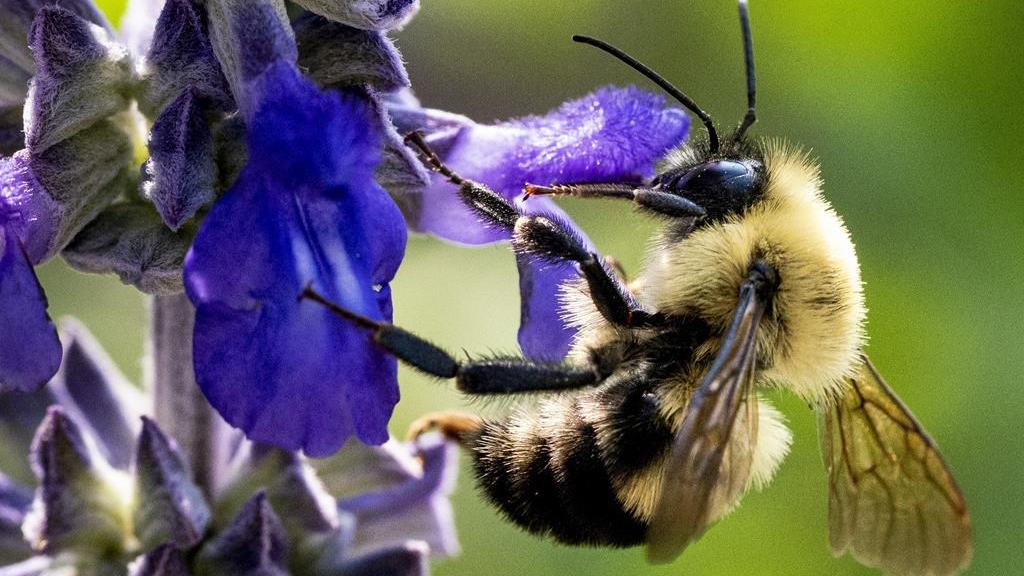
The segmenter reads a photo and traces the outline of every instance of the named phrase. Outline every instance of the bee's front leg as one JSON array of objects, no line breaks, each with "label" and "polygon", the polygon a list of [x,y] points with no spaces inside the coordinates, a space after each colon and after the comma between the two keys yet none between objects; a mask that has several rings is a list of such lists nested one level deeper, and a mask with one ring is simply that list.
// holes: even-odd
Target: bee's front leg
[{"label": "bee's front leg", "polygon": [[510,233],[513,249],[519,254],[526,254],[557,263],[572,262],[577,264],[590,289],[590,294],[597,309],[607,321],[622,327],[643,327],[660,325],[664,319],[661,314],[644,310],[600,255],[590,251],[576,232],[558,218],[542,214],[525,214],[517,207],[481,183],[462,178],[442,161],[418,133],[412,133],[405,140],[419,149],[433,169],[459,186],[459,194],[463,202],[487,224]]}]

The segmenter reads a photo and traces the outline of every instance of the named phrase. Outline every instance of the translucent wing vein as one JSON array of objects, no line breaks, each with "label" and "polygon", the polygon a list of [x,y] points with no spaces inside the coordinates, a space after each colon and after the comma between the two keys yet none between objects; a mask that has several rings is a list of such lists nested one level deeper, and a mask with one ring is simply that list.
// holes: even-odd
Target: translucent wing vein
[{"label": "translucent wing vein", "polygon": [[859,375],[849,381],[846,393],[836,405],[820,410],[820,424],[824,459],[829,479],[830,544],[835,555],[849,551],[858,561],[891,574],[912,575],[939,575],[954,574],[966,568],[972,555],[971,524],[962,494],[933,441],[884,381],[867,358],[863,357]]}]

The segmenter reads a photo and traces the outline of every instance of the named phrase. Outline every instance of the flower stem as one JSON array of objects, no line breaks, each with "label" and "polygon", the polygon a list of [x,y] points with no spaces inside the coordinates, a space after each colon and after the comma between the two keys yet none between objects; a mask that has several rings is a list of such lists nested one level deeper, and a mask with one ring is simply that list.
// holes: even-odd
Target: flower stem
[{"label": "flower stem", "polygon": [[225,455],[226,425],[208,403],[196,383],[193,369],[192,338],[195,310],[184,294],[155,295],[151,304],[151,327],[149,379],[154,401],[153,413],[158,426],[175,440],[192,471],[196,483],[210,496],[218,486],[218,480],[224,479]]}]

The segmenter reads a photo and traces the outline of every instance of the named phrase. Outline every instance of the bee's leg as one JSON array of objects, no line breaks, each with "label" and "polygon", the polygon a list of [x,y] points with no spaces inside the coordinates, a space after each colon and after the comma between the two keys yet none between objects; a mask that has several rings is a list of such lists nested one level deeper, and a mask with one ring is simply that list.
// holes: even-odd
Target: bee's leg
[{"label": "bee's leg", "polygon": [[406,141],[418,147],[435,170],[459,186],[459,194],[464,203],[488,224],[511,233],[513,249],[518,253],[526,253],[552,261],[567,261],[576,263],[588,284],[592,298],[599,312],[611,323],[626,327],[638,327],[658,325],[663,321],[662,315],[644,310],[598,254],[589,251],[576,233],[564,223],[552,217],[540,214],[526,214],[484,185],[461,177],[445,165],[417,132],[406,137]]},{"label": "bee's leg", "polygon": [[544,215],[523,215],[518,218],[514,228],[512,243],[514,250],[552,260],[567,260],[578,264],[580,271],[587,283],[591,297],[596,307],[605,319],[614,324],[625,327],[643,327],[660,325],[664,319],[661,315],[643,309],[618,275],[609,265],[608,261],[597,254],[587,250],[581,239],[560,221]]},{"label": "bee's leg", "polygon": [[478,432],[484,424],[484,420],[478,416],[452,411],[442,411],[429,413],[415,420],[410,426],[407,433],[407,439],[414,440],[429,431],[437,431],[447,438],[465,446],[470,438]]},{"label": "bee's leg", "polygon": [[596,366],[580,368],[566,366],[560,363],[537,362],[521,358],[495,358],[461,362],[439,347],[424,339],[389,323],[376,321],[341,307],[307,287],[301,295],[323,305],[343,318],[370,331],[375,342],[380,346],[408,365],[434,377],[445,379],[454,379],[458,390],[471,394],[505,394],[534,391],[546,391],[572,389],[595,385],[602,380],[607,369]]},{"label": "bee's leg", "polygon": [[701,206],[681,196],[654,188],[621,184],[591,183],[593,184],[571,184],[544,186],[525,184],[524,191],[527,198],[538,195],[560,195],[584,198],[614,198],[630,200],[642,211],[669,218],[699,218],[705,216],[706,212]]},{"label": "bee's leg", "polygon": [[625,268],[619,260],[613,256],[608,255],[604,255],[603,259],[607,267],[613,271],[617,279],[622,283],[628,283],[628,275]]}]

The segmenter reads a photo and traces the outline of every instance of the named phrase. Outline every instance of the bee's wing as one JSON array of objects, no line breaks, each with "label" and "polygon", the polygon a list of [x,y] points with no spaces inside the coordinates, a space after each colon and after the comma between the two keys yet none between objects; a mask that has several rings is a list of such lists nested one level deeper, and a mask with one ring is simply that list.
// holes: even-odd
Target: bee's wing
[{"label": "bee's wing", "polygon": [[818,415],[824,461],[829,479],[829,508],[830,542],[833,553],[838,556],[848,550],[860,563],[881,569],[887,573],[913,575],[939,575],[954,574],[966,568],[972,556],[971,524],[962,494],[933,441],[884,381],[865,355],[856,377],[849,380],[844,396],[834,406],[824,407]]},{"label": "bee's wing", "polygon": [[752,386],[756,356],[757,327],[768,302],[751,283],[745,283],[741,289],[738,306],[715,360],[688,404],[683,422],[665,464],[662,486],[646,537],[648,561],[654,563],[668,562],[678,556],[688,544],[698,538],[711,523],[732,507],[747,485],[757,428],[757,402]]}]

